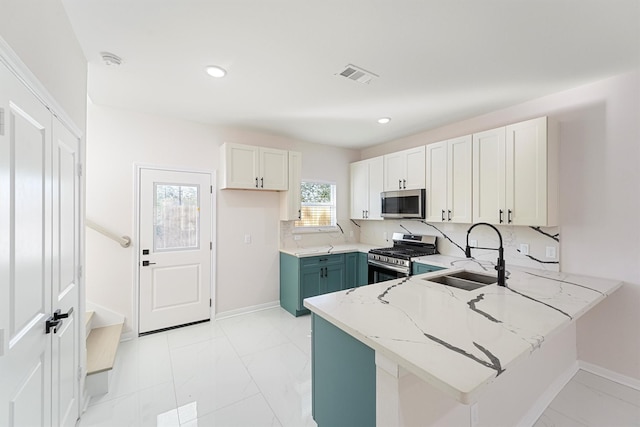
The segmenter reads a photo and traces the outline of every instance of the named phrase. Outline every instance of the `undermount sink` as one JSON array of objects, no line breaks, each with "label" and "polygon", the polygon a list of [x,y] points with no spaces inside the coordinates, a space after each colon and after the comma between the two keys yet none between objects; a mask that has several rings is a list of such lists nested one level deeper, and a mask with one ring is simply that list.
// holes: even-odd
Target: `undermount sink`
[{"label": "undermount sink", "polygon": [[484,274],[476,273],[465,270],[449,274],[445,274],[438,276],[426,278],[422,280],[438,283],[468,291],[477,289],[484,286],[497,283],[497,277]]}]

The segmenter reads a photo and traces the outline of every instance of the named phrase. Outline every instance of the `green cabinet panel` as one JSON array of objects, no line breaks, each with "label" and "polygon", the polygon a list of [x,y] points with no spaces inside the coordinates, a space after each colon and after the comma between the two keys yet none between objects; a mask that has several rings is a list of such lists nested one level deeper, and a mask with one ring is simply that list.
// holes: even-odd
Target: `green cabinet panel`
[{"label": "green cabinet panel", "polygon": [[345,254],[345,266],[346,288],[352,288],[358,286],[358,281],[359,279],[358,274],[359,273],[358,266],[358,257],[359,253],[355,252]]},{"label": "green cabinet panel", "polygon": [[357,286],[363,286],[368,284],[368,254],[364,253],[358,252],[358,267],[357,282]]},{"label": "green cabinet panel", "polygon": [[437,271],[444,269],[443,267],[436,266],[415,262],[413,263],[412,264],[412,274],[414,275],[427,273]]},{"label": "green cabinet panel", "polygon": [[319,427],[367,427],[376,425],[376,371],[374,350],[349,335],[317,315],[312,314],[312,409],[313,417]]},{"label": "green cabinet panel", "polygon": [[338,291],[346,289],[345,282],[345,267],[344,263],[339,265],[335,264],[329,265],[324,268],[324,272],[322,277],[321,275],[321,293],[329,293]]}]

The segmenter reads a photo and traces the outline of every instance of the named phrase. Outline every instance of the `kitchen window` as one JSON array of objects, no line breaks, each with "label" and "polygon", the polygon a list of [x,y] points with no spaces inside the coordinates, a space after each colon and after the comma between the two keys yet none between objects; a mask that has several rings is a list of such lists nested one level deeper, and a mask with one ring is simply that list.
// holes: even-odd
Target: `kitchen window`
[{"label": "kitchen window", "polygon": [[295,222],[295,228],[299,231],[323,231],[335,228],[337,223],[336,214],[336,184],[316,181],[302,181],[301,186],[301,219]]}]

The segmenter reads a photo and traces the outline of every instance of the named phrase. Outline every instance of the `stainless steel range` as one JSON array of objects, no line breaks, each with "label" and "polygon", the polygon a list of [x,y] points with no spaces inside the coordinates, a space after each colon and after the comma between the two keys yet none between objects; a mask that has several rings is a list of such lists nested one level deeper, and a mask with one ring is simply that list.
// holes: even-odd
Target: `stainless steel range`
[{"label": "stainless steel range", "polygon": [[436,247],[436,236],[393,233],[392,239],[394,243],[393,247],[376,249],[370,250],[368,254],[368,269],[369,283],[375,283],[398,278],[410,276],[412,269],[412,258],[435,254],[438,253]]}]

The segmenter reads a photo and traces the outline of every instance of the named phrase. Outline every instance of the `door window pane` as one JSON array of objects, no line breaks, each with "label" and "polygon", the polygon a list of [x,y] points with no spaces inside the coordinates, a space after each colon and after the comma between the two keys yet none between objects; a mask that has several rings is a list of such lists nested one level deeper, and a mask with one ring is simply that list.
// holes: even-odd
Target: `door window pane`
[{"label": "door window pane", "polygon": [[154,200],[154,251],[195,249],[199,248],[199,185],[165,184],[155,183]]}]

